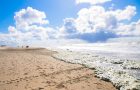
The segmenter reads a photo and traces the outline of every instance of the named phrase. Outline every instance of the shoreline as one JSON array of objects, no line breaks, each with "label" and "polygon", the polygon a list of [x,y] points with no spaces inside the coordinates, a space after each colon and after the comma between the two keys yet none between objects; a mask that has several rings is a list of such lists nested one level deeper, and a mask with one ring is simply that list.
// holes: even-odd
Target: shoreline
[{"label": "shoreline", "polygon": [[72,51],[68,49],[67,50],[59,49],[55,51],[58,51],[59,53],[60,54],[55,54],[54,57],[66,62],[74,63],[83,65],[89,68],[94,68],[95,70],[96,76],[101,79],[107,81],[111,82],[117,89],[122,90],[134,90],[132,89],[140,90],[140,83],[139,79],[137,79],[133,76],[132,76],[125,70],[139,70],[140,66],[140,63],[139,63],[132,61],[123,60],[118,58],[114,59],[109,58],[105,57],[102,57],[98,55],[95,55],[89,52],[84,53],[81,51]]},{"label": "shoreline", "polygon": [[77,64],[66,63],[66,62],[59,60],[53,58],[52,55],[55,54],[56,54],[56,52],[45,49],[32,49],[28,50],[22,49],[13,49],[10,51],[12,49],[7,50],[1,50],[0,48],[0,72],[1,70],[0,77],[0,88],[3,90],[100,90],[98,89],[105,90],[116,90],[114,86],[109,82],[104,82],[106,81],[101,80],[95,76],[95,74],[94,70],[92,70],[84,66]]}]

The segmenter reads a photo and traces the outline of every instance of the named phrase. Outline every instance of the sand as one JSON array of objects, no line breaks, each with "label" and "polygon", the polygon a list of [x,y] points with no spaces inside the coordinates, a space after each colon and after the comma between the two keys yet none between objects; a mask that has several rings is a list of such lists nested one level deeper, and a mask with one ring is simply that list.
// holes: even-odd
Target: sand
[{"label": "sand", "polygon": [[35,48],[29,49],[15,49],[10,48],[6,49],[0,49],[0,90],[116,90],[114,86],[109,82],[107,82],[103,81],[98,78],[95,77],[94,70],[92,70],[81,65],[76,64],[72,64],[61,61],[54,58],[52,56],[55,52],[40,48],[36,49]]}]

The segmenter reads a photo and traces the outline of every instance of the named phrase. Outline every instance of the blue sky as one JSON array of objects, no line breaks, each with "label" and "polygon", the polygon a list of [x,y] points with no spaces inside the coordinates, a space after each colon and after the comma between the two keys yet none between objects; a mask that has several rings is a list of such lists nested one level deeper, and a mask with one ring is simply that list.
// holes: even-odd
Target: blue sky
[{"label": "blue sky", "polygon": [[0,32],[7,32],[7,29],[9,25],[13,25],[14,23],[14,19],[13,19],[15,12],[19,11],[21,9],[25,8],[29,6],[34,8],[38,10],[44,11],[47,15],[47,16],[50,21],[51,25],[56,26],[54,25],[58,25],[58,26],[62,24],[63,23],[63,19],[67,17],[76,17],[76,14],[80,8],[81,7],[85,7],[88,5],[81,5],[77,6],[75,3],[75,0],[66,0],[68,1],[60,0],[19,0],[21,1],[17,0],[0,0],[1,1],[0,10]]},{"label": "blue sky", "polygon": [[[38,10],[44,11],[47,15],[49,22],[50,20],[50,25],[55,26],[57,25],[58,26],[62,25],[63,21],[64,18],[69,17],[75,17],[77,16],[77,12],[81,9],[79,8],[88,7],[88,5],[87,4],[77,5],[75,4],[75,0],[65,0],[67,1],[61,0],[0,0],[1,3],[0,8],[0,32],[5,32],[9,31],[7,30],[9,25],[14,25],[14,18],[13,18],[15,13],[21,9],[25,8],[29,6],[34,8]],[[128,5],[132,5],[137,7],[137,14],[134,18],[133,17],[134,21],[140,18],[140,0],[113,0],[113,1],[103,5],[107,7],[110,6],[112,2],[113,3],[115,4],[115,8],[123,8]]]},{"label": "blue sky", "polygon": [[51,39],[60,40],[61,43],[61,39],[68,41],[72,41],[72,43],[74,39],[75,43],[77,39],[82,41],[91,42],[105,42],[109,39],[111,38],[134,37],[140,37],[140,1],[138,0],[64,0],[11,0],[0,0],[1,3],[0,8],[0,43],[20,43],[28,44],[41,42],[40,43],[46,42],[49,38],[49,41],[53,40]]}]

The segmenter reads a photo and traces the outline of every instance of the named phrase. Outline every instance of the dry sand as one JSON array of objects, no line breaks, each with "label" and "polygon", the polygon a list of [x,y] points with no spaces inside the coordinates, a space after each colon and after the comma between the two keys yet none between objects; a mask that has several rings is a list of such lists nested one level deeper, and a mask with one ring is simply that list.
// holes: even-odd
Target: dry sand
[{"label": "dry sand", "polygon": [[57,53],[44,49],[12,49],[8,48],[10,49],[0,49],[0,90],[116,90],[113,85],[109,82],[106,82],[99,79],[95,77],[94,71],[87,68],[81,65],[73,64],[68,63],[54,59],[52,56],[53,53]]}]

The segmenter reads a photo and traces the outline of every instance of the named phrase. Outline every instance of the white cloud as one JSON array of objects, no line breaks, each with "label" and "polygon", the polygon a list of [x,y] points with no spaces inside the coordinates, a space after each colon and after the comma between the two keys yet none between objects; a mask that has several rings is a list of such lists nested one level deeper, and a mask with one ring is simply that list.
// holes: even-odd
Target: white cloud
[{"label": "white cloud", "polygon": [[108,10],[108,11],[103,8],[105,7],[99,6],[91,6],[90,8],[86,8],[82,9],[78,12],[78,18],[76,20],[76,26],[78,31],[82,33],[85,33],[96,32],[100,30],[113,30],[111,29],[116,28],[117,24],[121,22],[119,21],[126,20],[130,20],[136,13],[136,7],[132,6],[128,6],[123,10]]},{"label": "white cloud", "polygon": [[8,29],[11,34],[12,32],[12,34],[17,32],[16,28],[12,26],[9,26]]},{"label": "white cloud", "polygon": [[[79,38],[87,40],[95,41],[100,40],[105,40],[112,37],[121,36],[136,36],[140,35],[138,29],[139,28],[138,22],[133,22],[135,23],[133,26],[133,23],[129,25],[129,24],[126,25],[123,21],[127,22],[127,21],[131,20],[132,17],[135,16],[136,12],[136,7],[132,6],[127,6],[125,9],[107,10],[103,7],[98,5],[95,5],[88,8],[84,8],[80,10],[77,14],[78,14],[78,17],[74,19],[75,18],[68,18],[64,20],[64,24],[60,29],[60,36],[64,38]],[[95,39],[97,40],[94,40]]]},{"label": "white cloud", "polygon": [[140,20],[139,20],[135,22],[131,22],[130,24],[120,23],[116,29],[116,34],[122,36],[140,36]]},{"label": "white cloud", "polygon": [[14,37],[10,34],[6,34],[0,33],[0,44],[3,45],[7,45],[12,46],[17,43],[16,42],[15,40],[12,40],[14,39],[10,37]]},{"label": "white cloud", "polygon": [[60,28],[60,32],[67,34],[67,33],[71,33],[75,32],[76,28],[75,27],[74,19],[72,18],[67,18],[65,19],[64,20],[64,25]]},{"label": "white cloud", "polygon": [[46,20],[46,16],[44,12],[40,11],[37,10],[32,8],[33,7],[27,7],[27,9],[23,9],[18,12],[16,12],[14,18],[16,22],[16,26],[19,28],[21,28],[25,27],[29,25],[36,24],[40,24],[40,25],[44,24],[48,24],[49,22],[50,21]]},{"label": "white cloud", "polygon": [[93,5],[98,4],[102,4],[113,0],[76,0],[76,2],[77,4],[82,3],[88,3]]},{"label": "white cloud", "polygon": [[96,32],[97,28],[104,28],[105,26],[104,20],[105,18],[104,17],[105,13],[105,9],[103,7],[99,6],[93,6],[88,9],[86,8],[80,10],[78,13],[78,18],[76,18],[75,23],[76,21],[76,26],[77,30],[81,33],[87,33]]},{"label": "white cloud", "polygon": [[135,30],[136,30],[135,35],[139,35],[140,37],[140,20],[136,23]]},{"label": "white cloud", "polygon": [[81,33],[90,33],[97,32],[101,30],[109,30],[116,27],[117,23],[117,19],[115,15],[112,13],[109,12],[111,11],[107,11],[101,6],[93,6],[91,7],[87,9],[88,8],[81,9],[78,13],[78,18],[76,18],[75,23],[76,21],[76,26],[77,30]]},{"label": "white cloud", "polygon": [[23,9],[18,12],[16,12],[14,17],[16,24],[15,22],[15,26],[10,26],[8,27],[9,33],[10,34],[8,34],[11,39],[19,45],[27,44],[35,41],[44,41],[44,43],[47,39],[51,38],[55,38],[55,35],[54,35],[56,32],[53,28],[45,26],[50,22],[46,19],[46,14],[44,12],[34,9],[30,7],[25,8],[27,9]]},{"label": "white cloud", "polygon": [[124,20],[131,20],[132,17],[136,15],[136,7],[134,6],[127,6],[124,10],[120,10],[112,11],[110,12],[113,13],[117,16],[116,17],[119,21]]}]

